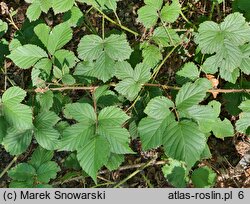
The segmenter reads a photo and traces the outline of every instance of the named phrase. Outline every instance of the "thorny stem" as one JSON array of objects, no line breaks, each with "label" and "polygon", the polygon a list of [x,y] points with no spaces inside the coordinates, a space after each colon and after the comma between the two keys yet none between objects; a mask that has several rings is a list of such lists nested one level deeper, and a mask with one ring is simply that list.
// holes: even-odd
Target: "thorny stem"
[{"label": "thorny stem", "polygon": [[4,175],[11,167],[17,160],[18,157],[16,157],[18,156],[14,157],[12,161],[7,165],[5,169],[1,172],[0,177],[1,179]]},{"label": "thorny stem", "polygon": [[[37,92],[44,93],[47,91],[57,91],[76,90],[80,90],[93,91],[93,89],[95,89],[99,87],[99,86],[82,87],[80,86],[74,87],[68,86],[63,87],[52,88],[38,89],[40,90],[34,89],[29,89],[25,91],[32,92]],[[250,93],[250,89],[210,89],[206,91],[209,93]],[[165,90],[180,90],[181,88],[182,87],[174,86],[164,85],[160,84],[147,83],[143,84],[141,84],[145,87],[157,87],[161,88]],[[109,85],[111,86],[109,87],[114,87],[117,85],[113,83]],[[4,92],[4,90],[0,90],[0,92]]]}]

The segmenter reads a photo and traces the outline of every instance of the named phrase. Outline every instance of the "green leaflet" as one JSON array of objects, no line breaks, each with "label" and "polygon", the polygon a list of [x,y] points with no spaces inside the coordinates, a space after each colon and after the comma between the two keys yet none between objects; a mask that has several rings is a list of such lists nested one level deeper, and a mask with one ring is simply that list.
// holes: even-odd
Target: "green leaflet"
[{"label": "green leaflet", "polygon": [[8,24],[5,22],[1,20],[0,21],[0,38],[7,32],[8,28]]},{"label": "green leaflet", "polygon": [[86,3],[95,7],[101,8],[103,10],[110,10],[110,9],[114,11],[115,11],[117,7],[117,3],[116,2],[120,0],[76,0],[83,3]]},{"label": "green leaflet", "polygon": [[7,123],[2,115],[1,117],[0,115],[0,142],[1,144],[3,139],[6,135],[7,131]]},{"label": "green leaflet", "polygon": [[84,171],[91,176],[94,181],[97,182],[97,172],[102,166],[106,164],[109,158],[110,152],[110,145],[106,139],[100,136],[96,136],[80,148],[78,150],[77,157],[80,164]]},{"label": "green leaflet", "polygon": [[2,143],[7,152],[8,152],[12,155],[18,155],[26,151],[31,142],[32,138],[32,130],[20,130],[13,128],[8,128],[6,136],[4,138]]},{"label": "green leaflet", "polygon": [[156,12],[160,11],[161,7],[162,7],[163,1],[161,0],[153,1],[155,0],[146,0],[144,1],[146,5],[142,7],[138,10],[138,20],[147,28],[149,28],[155,25],[156,24],[159,17],[158,13]]},{"label": "green leaflet", "polygon": [[64,22],[67,22],[70,27],[75,27],[81,25],[84,19],[82,11],[77,7],[75,6],[73,6],[71,10],[65,13],[63,17]]},{"label": "green leaflet", "polygon": [[20,103],[24,98],[26,96],[26,92],[20,88],[18,87],[12,87],[8,89],[7,89],[2,96],[1,108],[3,112],[3,115],[7,122],[16,129],[23,130],[29,129],[33,127],[32,122],[32,113],[30,107],[27,106]]},{"label": "green leaflet", "polygon": [[60,49],[72,39],[72,35],[73,35],[72,31],[70,27],[67,23],[62,23],[58,25],[56,25],[53,29],[49,29],[51,28],[45,24],[38,24],[34,29],[35,34],[36,34],[39,39],[47,49],[50,54],[53,55],[54,55],[56,51]]},{"label": "green leaflet", "polygon": [[42,10],[41,10],[39,1],[36,1],[32,3],[28,8],[26,12],[26,14],[28,18],[31,21],[33,21],[37,20],[40,16],[42,12]]},{"label": "green leaflet", "polygon": [[75,0],[52,0],[52,7],[55,14],[61,13],[69,10],[72,8],[75,2]]},{"label": "green leaflet", "polygon": [[156,66],[161,59],[162,61],[162,55],[160,49],[154,45],[146,45],[143,50],[142,53],[142,55],[144,59],[143,63],[148,65],[148,66],[153,68],[154,66],[155,68],[155,64]]},{"label": "green leaflet", "polygon": [[116,85],[115,90],[117,91],[131,101],[134,100],[140,91],[142,87],[142,85],[150,80],[150,68],[146,65],[141,63],[136,66],[134,70],[132,68],[130,64],[126,62],[118,62],[115,67],[116,71],[116,77],[122,80]]},{"label": "green leaflet", "polygon": [[27,3],[31,3],[28,8],[26,14],[28,18],[30,21],[34,21],[38,19],[40,16],[42,12],[43,12],[47,13],[50,8],[52,8],[55,14],[61,13],[70,10],[73,6],[75,2],[75,0],[35,0],[33,1],[26,1]]},{"label": "green leaflet", "polygon": [[194,81],[199,78],[200,73],[197,66],[192,62],[187,62],[189,63],[185,63],[185,64],[176,74],[177,81],[181,84],[183,84],[188,81]]},{"label": "green leaflet", "polygon": [[172,113],[170,112],[170,108],[173,108],[174,106],[173,102],[168,99],[164,97],[154,97],[148,104],[145,110],[144,111],[148,116],[148,117],[141,120],[138,127],[139,134],[142,141],[142,145],[145,150],[152,148],[155,148],[161,145],[162,145],[162,141],[164,136],[164,130],[165,132],[167,126],[174,121],[174,117]]},{"label": "green leaflet", "polygon": [[19,67],[23,69],[27,69],[31,67],[40,59],[48,57],[45,51],[39,47],[35,45],[27,44],[29,45],[20,46],[13,50],[10,55],[6,56],[9,58]]},{"label": "green leaflet", "polygon": [[226,137],[233,137],[234,135],[234,128],[230,121],[226,118],[223,120],[217,119],[214,124],[212,128],[213,133],[217,138],[221,138],[222,139]]},{"label": "green leaflet", "polygon": [[206,92],[211,86],[210,82],[204,79],[200,79],[193,83],[187,83],[184,85],[182,87],[178,93],[175,100],[177,109],[186,109],[193,106],[200,102],[205,98],[206,94]]},{"label": "green leaflet", "polygon": [[206,142],[206,136],[199,129],[198,125],[194,122],[190,121],[183,120],[183,121],[171,123],[166,129],[164,134],[163,141],[164,150],[168,156],[177,160],[184,161],[187,165],[188,169],[190,169],[195,163],[195,162],[199,160],[202,153],[205,148]]},{"label": "green leaflet", "polygon": [[119,167],[124,160],[124,155],[120,154],[117,154],[111,153],[108,161],[105,166],[110,170],[110,171],[115,170]]},{"label": "green leaflet", "polygon": [[171,23],[175,22],[178,18],[181,11],[181,6],[179,2],[179,0],[173,0],[171,4],[166,3],[166,4],[161,11],[161,16],[162,20],[166,22]]},{"label": "green leaflet", "polygon": [[72,31],[69,26],[65,23],[61,23],[53,28],[50,33],[48,40],[48,44],[47,48],[50,53],[51,54],[53,55],[54,54],[56,50],[58,50],[64,46],[66,44],[72,39]]}]

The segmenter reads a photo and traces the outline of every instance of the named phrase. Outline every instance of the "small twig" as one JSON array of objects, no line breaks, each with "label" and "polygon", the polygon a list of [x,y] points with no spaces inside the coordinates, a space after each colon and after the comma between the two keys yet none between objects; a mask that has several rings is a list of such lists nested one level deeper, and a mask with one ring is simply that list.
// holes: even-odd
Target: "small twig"
[{"label": "small twig", "polygon": [[[146,165],[148,164],[148,166],[157,166],[166,164],[169,161],[167,160],[161,160],[163,161],[154,162],[150,161],[149,163],[144,163],[129,165],[123,166],[117,169],[116,171],[123,171],[137,168],[141,168]],[[62,182],[60,181],[52,183],[53,186],[55,186],[66,183],[73,181],[77,181],[87,177],[82,176],[78,176],[64,181]],[[105,174],[111,172],[108,170],[102,170],[100,171],[99,171],[98,175],[100,175]]]},{"label": "small twig", "polygon": [[197,27],[190,21],[189,21],[182,11],[180,13],[182,17],[186,22],[192,26],[193,26],[194,29],[197,30]]},{"label": "small twig", "polygon": [[155,80],[156,77],[158,73],[167,60],[178,46],[180,45],[180,43],[176,45],[175,45],[165,57],[162,61],[160,65],[157,67],[152,75],[153,80]]},{"label": "small twig", "polygon": [[105,19],[106,19],[110,22],[118,26],[122,29],[133,34],[133,35],[137,36],[140,34],[136,32],[118,23],[110,18],[103,12],[99,9],[95,7],[95,8],[99,13],[103,15]]},{"label": "small twig", "polygon": [[11,167],[17,160],[18,157],[16,157],[18,156],[14,157],[12,161],[7,165],[5,169],[1,172],[0,177],[1,179],[4,175]]},{"label": "small twig", "polygon": [[114,186],[114,188],[118,188],[119,187],[127,181],[132,178],[139,173],[144,169],[153,164],[154,162],[155,164],[155,158],[151,160],[142,166],[131,174],[124,179]]}]

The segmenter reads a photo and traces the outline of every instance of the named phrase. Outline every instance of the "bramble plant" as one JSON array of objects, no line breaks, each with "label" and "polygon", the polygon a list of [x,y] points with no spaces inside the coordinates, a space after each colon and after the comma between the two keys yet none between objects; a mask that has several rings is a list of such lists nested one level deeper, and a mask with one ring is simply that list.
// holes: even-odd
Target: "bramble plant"
[{"label": "bramble plant", "polygon": [[[19,162],[13,167],[9,166],[0,174],[0,178],[7,172],[11,181],[8,187],[53,187],[80,175],[90,176],[97,185],[99,172],[118,170],[122,163],[127,161],[127,157],[137,155],[155,150],[157,152],[133,176],[143,169],[160,161],[162,173],[169,184],[175,187],[186,187],[190,185],[197,187],[213,187],[216,182],[216,173],[204,162],[212,157],[208,141],[212,137],[223,140],[227,137],[233,137],[237,132],[249,136],[250,114],[249,82],[247,78],[250,73],[250,32],[249,17],[243,8],[244,2],[239,0],[234,3],[235,10],[240,11],[226,15],[218,20],[207,19],[195,24],[185,16],[182,1],[145,0],[137,10],[137,22],[143,29],[139,31],[124,26],[117,10],[118,0],[42,0],[25,0],[27,4],[26,19],[22,26],[14,24],[13,14],[9,13],[8,20],[0,20],[0,59],[1,71],[4,75],[4,86],[1,82],[0,111],[0,143],[6,152],[14,157],[12,165],[22,154],[26,155],[26,162]],[[171,57],[174,53],[181,56],[181,64],[170,76]],[[27,78],[23,83],[16,83],[8,73],[12,72],[25,73]],[[90,19],[91,12],[102,19],[96,25],[92,25]],[[191,57],[186,46],[191,43],[196,49]],[[64,156],[60,164],[53,157],[54,153]],[[129,178],[113,183],[115,187],[122,186]],[[55,20],[45,20],[43,13],[52,15]],[[10,41],[8,37],[10,28],[16,29]],[[138,141],[140,147],[134,148],[131,141]],[[65,175],[59,168],[71,169]],[[116,30],[108,29],[110,24],[116,26]],[[179,27],[184,20],[186,27]],[[7,62],[12,63],[13,67],[7,67]],[[229,115],[235,116],[235,121],[231,120]],[[222,110],[228,113],[222,116]]]}]

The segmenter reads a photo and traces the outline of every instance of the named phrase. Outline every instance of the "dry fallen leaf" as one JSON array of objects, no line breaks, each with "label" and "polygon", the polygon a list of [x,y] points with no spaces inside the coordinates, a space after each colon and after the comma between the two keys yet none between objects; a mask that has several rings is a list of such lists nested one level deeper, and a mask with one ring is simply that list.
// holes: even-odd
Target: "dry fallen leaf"
[{"label": "dry fallen leaf", "polygon": [[[219,80],[217,78],[216,79],[214,75],[206,75],[206,77],[211,83],[213,87],[213,89],[217,89],[219,84]],[[219,92],[213,91],[215,92],[212,92],[213,97],[216,98]]]}]

